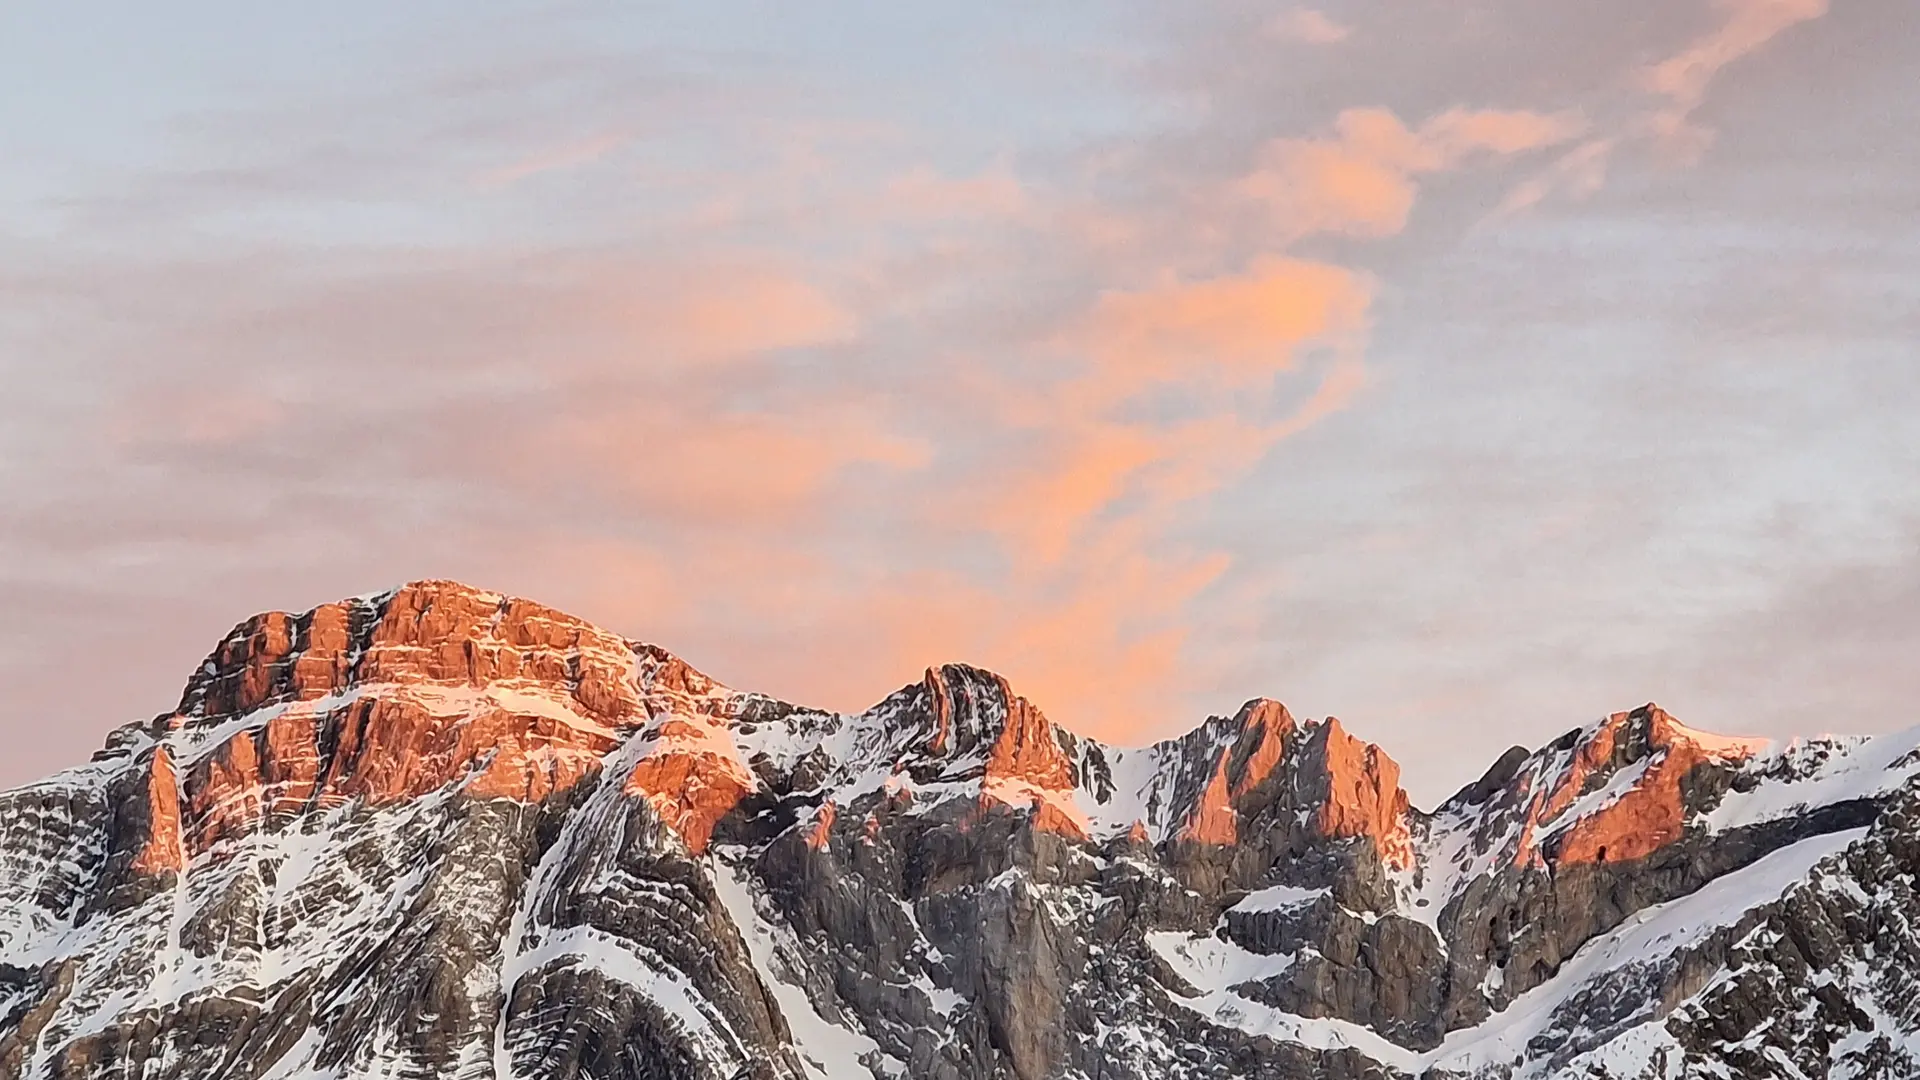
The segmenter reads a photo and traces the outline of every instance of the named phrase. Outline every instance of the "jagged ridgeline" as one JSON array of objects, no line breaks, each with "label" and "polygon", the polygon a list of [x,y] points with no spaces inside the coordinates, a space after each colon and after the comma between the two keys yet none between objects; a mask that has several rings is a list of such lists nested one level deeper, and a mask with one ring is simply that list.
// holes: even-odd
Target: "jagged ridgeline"
[{"label": "jagged ridgeline", "polygon": [[1913,890],[1920,859],[1919,733],[1772,744],[1695,732],[1653,706],[1615,715],[1533,752],[1517,749],[1431,814],[1410,807],[1391,757],[1327,720],[1300,720],[1266,699],[1151,748],[1116,749],[1058,728],[993,673],[947,665],[856,716],[823,712],[725,688],[670,654],[527,601],[433,580],[299,614],[263,614],[238,626],[191,676],[177,710],[115,733],[92,762],[0,796],[0,1080],[344,1077],[659,1080],[859,1078],[1902,1077],[1920,1075],[1920,943]]}]

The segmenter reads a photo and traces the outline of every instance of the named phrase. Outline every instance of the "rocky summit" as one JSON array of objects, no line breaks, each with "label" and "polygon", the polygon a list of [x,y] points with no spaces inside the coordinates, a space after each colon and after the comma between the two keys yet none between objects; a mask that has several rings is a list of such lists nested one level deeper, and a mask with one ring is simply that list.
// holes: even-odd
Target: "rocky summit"
[{"label": "rocky summit", "polygon": [[1651,705],[1610,716],[1536,750],[1510,749],[1478,780],[1429,813],[1410,805],[1391,757],[1329,720],[1300,719],[1266,699],[1149,748],[1114,748],[1057,727],[996,674],[941,666],[857,716],[826,712],[724,687],[670,654],[534,603],[439,580],[291,614],[262,614],[236,627],[191,675],[177,709],[114,733],[91,762],[0,796],[0,1079],[15,1080],[333,1077],[660,1080],[1127,1078],[1907,1077],[1920,1075],[1920,732],[1775,743],[1706,735]]}]

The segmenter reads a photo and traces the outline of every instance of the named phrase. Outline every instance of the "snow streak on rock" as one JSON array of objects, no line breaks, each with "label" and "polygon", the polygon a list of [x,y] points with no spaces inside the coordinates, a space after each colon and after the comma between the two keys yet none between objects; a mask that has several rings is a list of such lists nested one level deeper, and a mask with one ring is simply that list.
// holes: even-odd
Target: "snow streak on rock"
[{"label": "snow streak on rock", "polygon": [[1057,727],[997,675],[959,665],[935,668],[860,715],[832,714],[726,688],[670,654],[533,603],[438,580],[313,609],[250,618],[216,646],[171,712],[115,733],[93,762],[0,796],[0,1078],[411,1078],[984,1078],[1909,1076],[1919,1074],[1920,733],[1773,744],[1696,732],[1653,706],[1613,715],[1536,751],[1517,748],[1431,814],[1410,806],[1391,758],[1330,719],[1300,719],[1266,699],[1149,748],[1112,748]]}]

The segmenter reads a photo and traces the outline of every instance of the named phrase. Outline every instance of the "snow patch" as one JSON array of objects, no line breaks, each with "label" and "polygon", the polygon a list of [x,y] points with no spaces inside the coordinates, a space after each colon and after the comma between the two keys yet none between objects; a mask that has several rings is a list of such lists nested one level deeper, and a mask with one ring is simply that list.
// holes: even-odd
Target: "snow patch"
[{"label": "snow patch", "polygon": [[1814,866],[1865,836],[1867,830],[1859,829],[1809,838],[1772,853],[1738,871],[1721,876],[1692,894],[1643,910],[1612,931],[1588,942],[1546,983],[1516,998],[1507,1008],[1476,1027],[1453,1032],[1423,1061],[1425,1066],[1467,1072],[1537,1056],[1527,1052],[1531,1041],[1553,1029],[1560,1008],[1596,977],[1630,963],[1658,961],[1707,938],[1715,929],[1737,923],[1748,911],[1774,901],[1805,878]]},{"label": "snow patch", "polygon": [[1253,913],[1292,909],[1310,904],[1331,894],[1327,888],[1308,889],[1285,885],[1275,885],[1250,893],[1231,908],[1234,912]]},{"label": "snow patch", "polygon": [[1809,808],[1883,796],[1899,789],[1920,770],[1920,760],[1905,760],[1920,747],[1920,727],[1868,738],[1794,740],[1750,760],[1747,769],[1764,777],[1750,792],[1730,791],[1704,819],[1711,831],[1719,832],[1796,815]]},{"label": "snow patch", "polygon": [[1291,969],[1298,959],[1295,954],[1266,955],[1252,952],[1234,943],[1215,936],[1190,935],[1174,931],[1155,931],[1145,935],[1147,945],[1183,980],[1205,993],[1228,990],[1236,986],[1277,976]]}]

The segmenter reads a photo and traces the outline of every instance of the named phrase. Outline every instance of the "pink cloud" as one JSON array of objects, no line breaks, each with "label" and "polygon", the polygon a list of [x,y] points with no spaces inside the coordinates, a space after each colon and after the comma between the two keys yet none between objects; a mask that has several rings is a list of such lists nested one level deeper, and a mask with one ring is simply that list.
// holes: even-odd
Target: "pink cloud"
[{"label": "pink cloud", "polygon": [[1089,520],[1127,494],[1135,478],[1145,468],[1164,459],[1172,449],[1158,433],[1117,424],[1064,420],[1021,448],[1022,467],[1008,470],[1007,475],[984,478],[979,497],[967,501],[969,519],[984,523],[1003,538],[1007,551],[1017,564],[1056,565],[1075,549]]},{"label": "pink cloud", "polygon": [[630,141],[626,135],[602,134],[555,146],[483,173],[475,181],[482,188],[509,187],[536,175],[574,169],[597,162],[609,153]]},{"label": "pink cloud", "polygon": [[1352,34],[1352,28],[1334,21],[1322,11],[1308,8],[1296,8],[1277,14],[1265,24],[1266,33],[1276,38],[1318,45],[1334,44],[1345,40]]},{"label": "pink cloud", "polygon": [[1587,198],[1604,186],[1611,158],[1620,141],[1615,137],[1587,139],[1563,153],[1542,171],[1514,186],[1503,199],[1494,217],[1503,217],[1531,209],[1555,194],[1576,200]]},{"label": "pink cloud", "polygon": [[1105,293],[1067,344],[1086,352],[1096,369],[1089,386],[1094,400],[1121,401],[1158,383],[1193,382],[1242,386],[1296,366],[1297,351],[1306,344],[1350,341],[1363,330],[1371,290],[1363,276],[1333,264],[1268,255],[1255,261],[1247,272],[1193,280],[1166,277],[1149,288]]},{"label": "pink cloud", "polygon": [[1703,101],[1709,85],[1721,70],[1762,48],[1777,35],[1799,24],[1827,14],[1828,0],[1717,0],[1716,4],[1727,16],[1715,30],[1697,39],[1677,53],[1644,70],[1641,76],[1645,88],[1666,98],[1669,103],[1653,116],[1655,134],[1669,139],[1704,139],[1704,133],[1689,131],[1688,119]]},{"label": "pink cloud", "polygon": [[1032,205],[1028,193],[1014,172],[1002,164],[971,176],[950,177],[922,164],[888,180],[883,195],[883,205],[892,212],[919,219],[939,219],[1013,216],[1027,210]]},{"label": "pink cloud", "polygon": [[123,447],[162,443],[208,446],[230,445],[262,436],[290,418],[285,403],[255,387],[196,388],[191,389],[154,383],[136,398],[120,401],[110,411],[105,425],[114,444]]},{"label": "pink cloud", "polygon": [[[1274,442],[1301,431],[1346,405],[1358,388],[1372,284],[1363,276],[1331,264],[1267,255],[1240,273],[1188,280],[1169,275],[1144,288],[1106,292],[1052,344],[1054,350],[1083,362],[1082,374],[1039,388],[1026,384],[988,386],[987,393],[1006,432],[1008,453],[960,484],[947,523],[984,525],[996,535],[1016,567],[1055,567],[1114,534],[1146,538],[1174,507],[1207,496],[1256,463]],[[1301,367],[1301,351],[1309,346],[1334,349],[1343,358],[1298,409],[1276,424],[1252,423],[1238,415],[1248,394]],[[1127,415],[1127,405],[1165,391],[1190,399],[1186,415],[1157,422]]]},{"label": "pink cloud", "polygon": [[671,367],[741,358],[777,350],[847,342],[859,333],[859,318],[819,285],[773,261],[744,257],[697,260],[634,272],[612,267],[606,276],[582,283],[597,310],[592,317],[617,330],[613,338],[629,355],[606,359],[638,367]]},{"label": "pink cloud", "polygon": [[1411,130],[1391,111],[1367,108],[1341,111],[1332,136],[1273,140],[1262,149],[1257,169],[1238,180],[1235,193],[1264,206],[1278,226],[1297,238],[1317,233],[1341,233],[1364,237],[1390,236],[1405,228],[1418,191],[1416,177],[1458,168],[1479,157],[1509,157],[1562,144],[1581,133],[1585,124],[1577,115],[1511,111],[1449,109]]},{"label": "pink cloud", "polygon": [[[1241,484],[1289,439],[1330,430],[1396,370],[1367,359],[1376,281],[1342,262],[1358,241],[1401,234],[1441,175],[1527,166],[1540,171],[1508,191],[1507,212],[1596,190],[1657,109],[1684,125],[1721,71],[1827,7],[1821,0],[1725,1],[1709,34],[1675,34],[1691,8],[1620,21],[1619,41],[1520,41],[1506,22],[1438,5],[1348,25],[1310,7],[1182,11],[1190,37],[1041,53],[1042,86],[1087,89],[1067,104],[1117,121],[1019,124],[848,96],[848,82],[704,85],[653,102],[621,71],[552,114],[399,94],[394,142],[316,172],[341,118],[275,115],[207,160],[262,158],[244,182],[127,174],[108,234],[86,231],[83,199],[44,260],[29,237],[11,237],[5,277],[50,372],[76,356],[74,389],[46,395],[72,414],[16,417],[14,513],[2,545],[20,577],[151,599],[156,620],[187,597],[219,627],[256,601],[296,605],[421,574],[451,574],[536,596],[670,646],[743,686],[856,709],[931,663],[962,658],[1000,668],[1057,716],[1118,738],[1159,734],[1193,720],[1182,698],[1216,688],[1187,645],[1235,614],[1231,599],[1291,568],[1234,566],[1220,551],[1248,539],[1209,531],[1214,496],[1271,497]],[[474,246],[402,247],[391,236],[248,233],[244,257],[225,263],[228,224],[265,230],[314,219],[311,195],[339,200],[349,233],[368,192],[430,236],[477,224]],[[505,195],[447,207],[400,203],[421,159],[500,162],[472,183]],[[1445,40],[1389,41],[1388,21],[1493,44],[1514,66],[1444,55]],[[613,132],[637,121],[663,143],[644,174],[611,167],[631,143]],[[1176,68],[1200,74],[1170,96],[1122,96]],[[132,386],[134,398],[92,415],[97,386]],[[1591,31],[1603,18],[1561,14],[1527,23]],[[1452,106],[1512,94],[1512,110]],[[426,154],[415,135],[460,131]],[[932,166],[986,153],[985,167]],[[1378,260],[1391,282],[1400,246]]]},{"label": "pink cloud", "polygon": [[585,479],[610,495],[630,500],[663,518],[710,525],[783,522],[822,508],[833,485],[851,468],[862,465],[905,473],[926,466],[932,450],[924,441],[888,430],[872,412],[851,408],[817,408],[800,415],[774,412],[730,413],[701,401],[644,393],[636,397],[578,401],[564,415],[549,422],[537,438],[548,448],[524,482],[538,484],[555,459],[581,470]]}]

